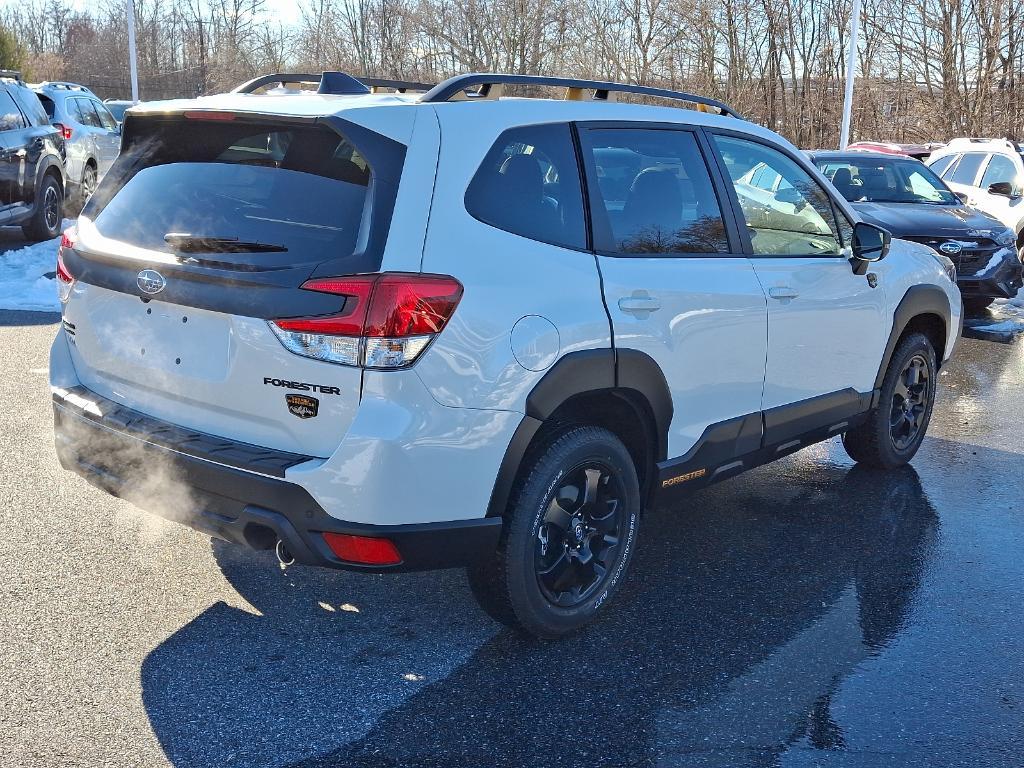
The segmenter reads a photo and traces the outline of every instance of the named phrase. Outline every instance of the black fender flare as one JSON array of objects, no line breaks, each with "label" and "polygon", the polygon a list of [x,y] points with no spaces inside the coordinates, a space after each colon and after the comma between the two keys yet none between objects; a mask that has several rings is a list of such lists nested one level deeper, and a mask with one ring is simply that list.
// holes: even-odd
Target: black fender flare
[{"label": "black fender flare", "polygon": [[923,284],[910,287],[894,312],[893,322],[875,381],[874,387],[877,391],[880,388],[897,343],[906,328],[914,318],[923,315],[936,315],[944,322],[943,349],[936,350],[940,363],[945,351],[945,344],[949,340],[951,321],[951,308],[947,294],[939,286]]},{"label": "black fender flare", "polygon": [[35,178],[35,188],[37,190],[45,175],[52,169],[55,170],[61,184],[62,190],[66,188],[66,180],[63,166],[59,157],[48,153],[47,155],[41,156],[37,164]]},{"label": "black fender flare", "polygon": [[487,513],[489,517],[502,515],[507,505],[516,476],[532,440],[543,425],[561,406],[573,397],[591,392],[608,391],[626,394],[634,393],[649,405],[655,423],[656,449],[655,462],[666,459],[668,431],[673,415],[672,397],[663,372],[654,359],[640,350],[607,348],[576,351],[563,356],[540,379],[526,398],[525,416],[513,435],[502,461],[492,492]]}]

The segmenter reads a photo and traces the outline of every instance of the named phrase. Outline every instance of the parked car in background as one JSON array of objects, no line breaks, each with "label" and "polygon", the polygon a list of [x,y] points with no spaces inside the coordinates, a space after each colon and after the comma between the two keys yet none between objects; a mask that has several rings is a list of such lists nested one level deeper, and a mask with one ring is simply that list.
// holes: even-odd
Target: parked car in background
[{"label": "parked car in background", "polygon": [[925,165],[909,157],[881,153],[825,151],[812,154],[812,160],[842,195],[867,220],[890,231],[893,236],[927,245],[953,262],[967,311],[980,311],[998,297],[1008,298],[1016,295],[1022,283],[1021,257],[1015,246],[1016,234],[994,217],[968,206]]},{"label": "parked car in background", "polygon": [[65,183],[63,164],[64,141],[59,132],[49,124],[48,116],[33,91],[24,84],[19,72],[0,70],[0,225],[21,225],[27,239],[33,240],[51,239],[59,234],[62,220]]},{"label": "parked car in background", "polygon": [[959,138],[952,141],[931,155],[928,164],[953,190],[961,195],[968,204],[998,219],[1016,233],[1016,244],[1024,260],[1024,145],[1004,139]]},{"label": "parked car in background", "polygon": [[66,174],[70,193],[82,203],[87,199],[119,153],[120,145],[120,127],[117,121],[96,95],[85,86],[64,82],[43,82],[33,87],[50,118],[50,122],[61,131],[66,145]]},{"label": "parked car in background", "polygon": [[125,111],[136,103],[128,100],[105,99],[103,102],[104,107],[110,111],[119,124],[123,122]]},{"label": "parked car in background", "polygon": [[886,142],[859,141],[848,145],[845,151],[864,151],[895,155],[904,155],[920,160],[928,158],[933,151],[943,145],[934,143],[926,144],[905,144]]}]

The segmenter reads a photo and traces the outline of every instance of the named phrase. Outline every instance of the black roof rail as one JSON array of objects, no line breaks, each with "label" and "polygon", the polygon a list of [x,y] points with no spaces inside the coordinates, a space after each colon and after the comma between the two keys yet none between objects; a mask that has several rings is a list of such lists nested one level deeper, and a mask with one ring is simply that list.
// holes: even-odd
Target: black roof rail
[{"label": "black roof rail", "polygon": [[318,84],[318,92],[330,94],[362,94],[369,93],[371,88],[389,88],[401,93],[408,91],[429,91],[435,85],[408,81],[367,77],[355,77],[342,72],[324,72],[320,74],[292,73],[277,73],[260,76],[238,86],[230,92],[235,93],[251,93],[266,86],[276,84],[283,86],[290,84]]},{"label": "black roof rail", "polygon": [[22,74],[19,70],[0,69],[0,77],[5,78],[9,78],[14,79],[20,81],[22,80]]},{"label": "black roof rail", "polygon": [[590,90],[594,92],[592,100],[608,101],[611,93],[630,93],[686,102],[717,110],[722,114],[742,119],[741,115],[725,103],[711,98],[673,90],[639,85],[546,76],[484,73],[471,73],[450,78],[439,84],[422,96],[420,101],[433,103],[450,101],[453,97],[471,99],[494,98],[492,88],[506,85],[523,85],[556,86],[567,88],[565,99],[582,100],[582,91]]}]

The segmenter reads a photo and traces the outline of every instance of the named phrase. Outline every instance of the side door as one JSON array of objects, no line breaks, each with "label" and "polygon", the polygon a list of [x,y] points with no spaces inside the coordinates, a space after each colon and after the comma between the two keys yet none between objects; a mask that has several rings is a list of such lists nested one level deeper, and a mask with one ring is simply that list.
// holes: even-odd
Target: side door
[{"label": "side door", "polygon": [[[733,181],[730,190],[736,210],[743,219],[745,246],[768,302],[768,350],[762,407],[765,412],[766,442],[774,445],[808,431],[833,424],[864,409],[870,398],[892,320],[887,312],[883,274],[855,275],[848,256],[852,225],[808,168],[786,149],[741,135],[716,130],[709,134],[724,175]],[[752,195],[744,178],[761,163],[780,177],[767,199],[762,191]]]},{"label": "side door", "polygon": [[67,100],[68,104],[73,105],[71,114],[79,122],[79,126],[75,129],[79,135],[77,142],[78,152],[81,159],[83,172],[85,166],[90,158],[96,161],[98,169],[100,160],[99,135],[103,132],[99,117],[94,108],[90,99],[83,97],[75,97]]},{"label": "side door", "polygon": [[[1016,232],[1024,218],[1024,174],[1018,164],[1011,157],[1000,154],[992,154],[983,172],[977,197],[978,201],[977,206],[985,212],[995,217]],[[1006,189],[995,192],[990,191],[992,184],[1002,184]]]},{"label": "side door", "polygon": [[98,100],[88,100],[95,112],[100,125],[100,130],[96,135],[98,158],[99,179],[103,176],[118,155],[120,147],[121,132],[117,121],[113,116]]},{"label": "side door", "polygon": [[578,125],[590,202],[593,238],[620,367],[630,363],[624,350],[636,350],[653,358],[663,371],[673,400],[673,415],[669,430],[667,451],[669,459],[695,456],[702,446],[715,446],[713,456],[700,455],[708,467],[761,447],[760,409],[766,357],[766,301],[750,260],[743,255],[741,241],[726,199],[723,181],[707,160],[707,147],[700,133],[675,124],[627,123],[582,123]]},{"label": "side door", "polygon": [[10,214],[9,208],[22,200],[22,189],[28,153],[27,140],[27,130],[28,124],[20,109],[6,87],[0,85],[0,210],[4,211],[0,221],[6,220]]}]

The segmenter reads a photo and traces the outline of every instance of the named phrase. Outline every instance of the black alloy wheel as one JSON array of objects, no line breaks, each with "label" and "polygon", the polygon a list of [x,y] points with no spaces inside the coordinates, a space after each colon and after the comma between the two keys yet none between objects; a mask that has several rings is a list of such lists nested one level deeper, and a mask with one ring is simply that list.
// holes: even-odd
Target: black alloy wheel
[{"label": "black alloy wheel", "polygon": [[579,606],[602,588],[617,564],[626,521],[623,513],[625,492],[622,481],[614,470],[606,465],[591,462],[579,466],[567,473],[552,493],[542,522],[538,530],[535,552],[535,566],[538,583],[545,598],[554,605],[563,608]]},{"label": "black alloy wheel", "polygon": [[906,450],[916,439],[922,427],[930,398],[930,386],[929,367],[923,355],[917,354],[908,361],[899,375],[892,397],[890,416],[890,437],[895,448],[900,451]]}]

